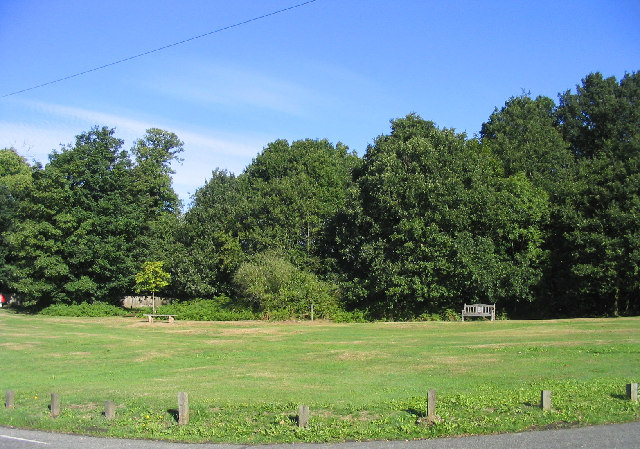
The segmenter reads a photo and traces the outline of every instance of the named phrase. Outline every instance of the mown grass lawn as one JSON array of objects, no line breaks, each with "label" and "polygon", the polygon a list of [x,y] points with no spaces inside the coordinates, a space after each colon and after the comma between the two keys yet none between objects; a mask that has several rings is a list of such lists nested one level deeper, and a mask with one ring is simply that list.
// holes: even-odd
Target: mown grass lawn
[{"label": "mown grass lawn", "polygon": [[[197,441],[219,441],[253,443],[296,441],[332,441],[346,439],[401,439],[512,431],[545,427],[640,420],[640,406],[625,399],[625,384],[640,381],[640,318],[528,321],[335,324],[327,322],[155,322],[151,325],[138,318],[57,318],[13,314],[5,310],[0,311],[0,388],[16,391],[14,410],[0,409],[0,424],[89,434]],[[417,423],[426,410],[427,389],[437,389],[439,424],[428,426]],[[188,426],[178,426],[175,417],[178,391],[188,392],[191,412]],[[310,427],[298,430],[294,419],[298,404],[305,403],[312,409]],[[52,390],[61,394],[63,411],[59,419],[50,418],[48,407]],[[539,407],[541,389],[553,390],[553,411],[544,413]],[[117,403],[117,419],[108,422],[102,414],[106,399]]]}]

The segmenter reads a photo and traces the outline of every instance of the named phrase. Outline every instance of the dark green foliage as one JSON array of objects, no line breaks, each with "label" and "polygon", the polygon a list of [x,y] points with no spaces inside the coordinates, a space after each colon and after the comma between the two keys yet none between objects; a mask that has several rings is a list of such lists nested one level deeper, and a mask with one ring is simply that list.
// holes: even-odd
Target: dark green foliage
[{"label": "dark green foliage", "polygon": [[173,276],[176,295],[185,299],[232,294],[231,277],[244,258],[240,237],[243,223],[246,219],[246,206],[247,200],[244,187],[239,179],[226,171],[215,170],[209,181],[195,193],[193,200],[193,204],[176,229],[176,244],[170,268]]},{"label": "dark green foliage", "polygon": [[[22,202],[13,229],[5,235],[7,245],[14,257],[10,272],[9,287],[21,294],[29,302],[43,306],[56,303],[78,304],[87,301],[117,302],[132,290],[134,274],[139,264],[138,257],[146,256],[156,244],[151,243],[165,237],[153,233],[149,224],[160,221],[168,200],[153,197],[166,195],[166,189],[158,192],[148,186],[140,169],[143,165],[164,164],[168,158],[149,162],[149,149],[138,143],[137,162],[133,164],[127,152],[121,149],[123,141],[115,137],[112,129],[95,127],[91,131],[78,135],[75,143],[51,154],[49,162],[43,169],[37,168],[33,174],[33,187]],[[148,178],[156,178],[158,173],[149,173]]]},{"label": "dark green foliage", "polygon": [[133,263],[129,255],[135,231],[133,216],[134,205],[127,202],[125,190],[126,174],[131,162],[121,149],[122,141],[114,137],[112,130],[95,128],[91,131],[77,136],[76,145],[51,154],[49,163],[45,168],[34,173],[32,194],[24,203],[16,228],[8,237],[9,248],[19,255],[12,274],[11,287],[41,305],[59,302],[76,303],[94,299],[105,300],[123,293],[128,279],[119,274]]},{"label": "dark green foliage", "polygon": [[577,314],[603,314],[636,313],[640,311],[638,275],[640,271],[640,144],[640,73],[627,74],[618,84],[615,78],[603,78],[601,74],[592,74],[585,78],[575,94],[567,92],[561,96],[557,114],[561,131],[577,156],[577,182],[565,196],[563,257],[569,280],[558,294],[574,307]]},{"label": "dark green foliage", "polygon": [[29,193],[32,186],[32,169],[23,157],[17,154],[14,149],[0,149],[0,291],[7,291],[8,287],[11,267],[15,261],[15,257],[10,253],[6,237],[14,228],[17,220],[19,208]]},{"label": "dark green foliage", "polygon": [[[273,141],[237,176],[220,169],[195,193],[190,209],[182,215],[180,201],[171,187],[172,163],[178,160],[184,144],[171,132],[151,128],[127,153],[111,128],[96,128],[77,136],[75,144],[53,152],[47,165],[30,167],[13,149],[0,150],[0,289],[20,293],[29,307],[102,300],[114,303],[133,290],[135,273],[145,260],[162,261],[172,280],[166,294],[185,300],[225,296],[232,299],[225,305],[192,304],[201,316],[245,316],[248,308],[268,317],[285,318],[307,315],[312,302],[317,315],[344,321],[384,318],[405,319],[454,319],[463,303],[497,303],[499,313],[546,316],[631,314],[640,312],[640,73],[633,72],[618,80],[590,73],[575,90],[561,93],[558,106],[548,97],[513,96],[484,123],[478,140],[443,128],[414,114],[391,121],[391,134],[378,136],[361,159],[340,143],[334,145],[325,140]],[[190,316],[181,302],[181,316]]]},{"label": "dark green foliage", "polygon": [[173,189],[171,176],[174,172],[171,167],[171,163],[175,161],[180,162],[179,154],[183,151],[183,142],[173,133],[153,128],[146,131],[144,138],[137,140],[131,150],[131,154],[134,158],[134,164],[130,172],[130,179],[131,201],[136,204],[140,226],[135,244],[135,257],[137,261],[152,260],[169,261],[174,250],[175,234],[181,207],[181,202]]},{"label": "dark green foliage", "polygon": [[574,165],[574,159],[568,143],[564,141],[561,133],[556,126],[555,105],[552,99],[542,96],[533,99],[525,94],[508,100],[500,110],[496,109],[487,122],[482,125],[481,137],[483,146],[489,149],[502,161],[507,177],[522,172],[537,186],[542,187],[550,194],[552,203],[563,183],[570,179]]},{"label": "dark green foliage", "polygon": [[[482,145],[498,157],[505,168],[505,174],[510,175],[520,174],[527,177],[534,185],[545,190],[550,200],[550,218],[542,227],[544,238],[542,248],[544,252],[543,277],[536,288],[537,299],[531,309],[540,313],[559,314],[566,308],[556,295],[561,282],[567,279],[564,234],[569,229],[566,217],[566,195],[575,188],[575,160],[568,143],[563,140],[562,134],[556,125],[554,100],[544,97],[531,98],[523,95],[508,100],[500,110],[496,109],[487,122],[482,125],[481,139]],[[509,309],[510,313],[516,311],[516,307]]]},{"label": "dark green foliage", "polygon": [[214,171],[210,180],[195,193],[191,209],[187,212],[178,232],[178,245],[172,270],[178,294],[186,298],[205,297],[233,293],[232,277],[241,264],[251,260],[255,255],[265,251],[278,251],[296,266],[306,271],[321,273],[327,271],[322,243],[325,239],[326,225],[346,203],[348,189],[351,183],[351,170],[359,159],[340,144],[335,147],[325,140],[313,140],[295,141],[290,145],[283,139],[268,145],[239,177],[222,170]]},{"label": "dark green foliage", "polygon": [[284,139],[269,144],[245,171],[244,176],[249,186],[250,203],[244,239],[249,251],[255,253],[267,250],[278,250],[286,252],[296,263],[317,268],[323,263],[314,257],[319,251],[318,246],[323,237],[325,223],[346,205],[346,194],[351,181],[351,170],[357,162],[356,156],[347,152],[348,148],[340,143],[335,147],[325,140],[307,140],[293,142],[290,146]]},{"label": "dark green foliage", "polygon": [[399,318],[461,306],[465,302],[505,303],[532,299],[531,288],[539,280],[542,234],[539,227],[547,217],[547,196],[522,176],[505,177],[497,160],[476,143],[450,130],[441,130],[414,114],[392,122],[392,135],[381,136],[368,149],[357,182],[356,202],[358,209],[345,212],[343,228],[337,234],[341,267],[348,273],[356,306],[368,308],[377,315]]}]

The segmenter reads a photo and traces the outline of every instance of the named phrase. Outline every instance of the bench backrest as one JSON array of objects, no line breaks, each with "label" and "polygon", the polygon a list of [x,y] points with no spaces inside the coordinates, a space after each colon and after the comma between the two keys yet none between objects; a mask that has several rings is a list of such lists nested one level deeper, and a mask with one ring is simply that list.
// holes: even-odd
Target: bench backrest
[{"label": "bench backrest", "polygon": [[468,313],[485,314],[491,315],[495,309],[495,305],[480,304],[476,304],[470,305],[465,304],[463,309],[464,313]]}]

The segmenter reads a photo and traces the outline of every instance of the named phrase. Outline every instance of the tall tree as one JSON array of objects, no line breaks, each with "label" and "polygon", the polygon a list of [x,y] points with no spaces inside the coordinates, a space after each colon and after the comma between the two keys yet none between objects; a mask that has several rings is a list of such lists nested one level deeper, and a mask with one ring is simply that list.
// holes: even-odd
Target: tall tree
[{"label": "tall tree", "polygon": [[376,314],[394,318],[417,315],[424,312],[438,312],[449,307],[458,308],[464,302],[499,302],[504,305],[514,301],[531,299],[531,287],[540,277],[539,263],[541,238],[540,225],[546,218],[548,201],[544,192],[536,188],[523,176],[504,177],[500,165],[490,153],[482,151],[477,142],[451,130],[441,129],[413,114],[391,122],[392,134],[378,137],[365,155],[362,169],[357,178],[357,211],[345,213],[342,231],[337,233],[340,248],[339,262],[351,281],[351,297],[356,307],[367,307]]},{"label": "tall tree", "polygon": [[48,166],[34,174],[34,187],[31,196],[25,205],[20,222],[9,238],[9,245],[20,258],[17,269],[13,274],[12,286],[27,297],[43,305],[53,302],[79,302],[92,299],[112,299],[124,292],[132,277],[131,245],[137,230],[134,205],[128,202],[126,194],[127,171],[131,164],[127,154],[121,151],[122,141],[114,137],[113,129],[97,128],[77,136],[76,143],[50,155]]},{"label": "tall tree", "polygon": [[277,251],[298,268],[319,272],[325,271],[321,245],[327,224],[340,208],[346,205],[348,187],[351,183],[351,171],[359,159],[342,144],[333,145],[325,140],[300,140],[290,144],[282,139],[269,144],[254,160],[241,175],[237,176],[218,170],[214,171],[210,180],[194,194],[192,207],[185,215],[184,223],[180,228],[180,240],[183,250],[174,284],[190,297],[232,293],[232,277],[239,266],[249,258],[269,250]]},{"label": "tall tree", "polygon": [[183,299],[208,298],[220,295],[230,295],[233,289],[231,284],[233,274],[244,258],[240,238],[246,217],[247,196],[242,183],[236,176],[226,171],[214,170],[210,179],[194,193],[192,206],[187,212],[178,227],[176,249],[171,267],[174,280],[173,284],[177,295]]},{"label": "tall tree", "polygon": [[566,197],[575,189],[575,158],[557,125],[555,103],[549,98],[540,96],[534,99],[525,94],[509,99],[501,109],[496,109],[482,128],[481,135],[482,146],[488,149],[499,158],[505,169],[505,174],[510,176],[520,173],[526,176],[535,186],[543,188],[550,198],[550,220],[544,225],[544,276],[539,285],[536,304],[524,313],[535,311],[541,314],[558,315],[566,314],[571,307],[567,302],[567,297],[562,293],[566,288],[569,277],[566,255],[567,248],[564,234],[571,229],[568,219],[572,210],[566,203]]},{"label": "tall tree", "polygon": [[8,286],[9,274],[14,261],[9,252],[5,235],[14,228],[18,218],[18,209],[21,203],[27,196],[32,186],[32,169],[23,157],[18,154],[13,148],[0,149],[0,291],[6,291]]},{"label": "tall tree", "polygon": [[10,286],[35,304],[44,305],[56,302],[74,303],[93,300],[119,301],[123,295],[132,292],[135,272],[140,258],[153,252],[153,248],[162,246],[163,235],[159,230],[165,216],[174,216],[179,210],[177,198],[170,188],[169,163],[182,146],[174,134],[158,130],[149,130],[146,137],[136,143],[134,151],[136,161],[135,166],[126,151],[122,150],[123,141],[115,136],[114,129],[95,127],[89,131],[76,136],[76,142],[51,153],[47,166],[34,171],[32,189],[21,205],[15,226],[6,236],[7,247],[16,258],[10,277]]},{"label": "tall tree", "polygon": [[570,268],[571,282],[564,293],[574,301],[575,309],[581,314],[607,314],[632,313],[640,310],[640,285],[637,280],[640,268],[640,183],[640,71],[623,76],[619,83],[614,77],[605,78],[599,73],[589,74],[576,89],[576,93],[568,91],[561,95],[557,113],[560,129],[577,157],[579,181],[571,194],[567,195],[568,213],[566,218],[571,227],[565,234],[567,249],[567,264]]},{"label": "tall tree", "polygon": [[145,136],[135,142],[131,150],[135,162],[130,172],[131,180],[132,198],[138,206],[142,228],[139,233],[136,243],[136,259],[140,262],[147,260],[170,260],[173,250],[175,237],[174,233],[178,225],[178,220],[181,210],[181,201],[172,186],[172,176],[175,172],[172,167],[172,163],[181,162],[180,154],[184,149],[184,144],[175,133],[155,128],[147,129]]},{"label": "tall tree", "polygon": [[250,193],[250,209],[244,236],[251,252],[256,253],[271,249],[282,251],[290,256],[296,264],[319,270],[321,263],[317,256],[327,221],[341,208],[345,205],[347,190],[352,181],[351,171],[358,161],[357,155],[349,152],[347,147],[339,143],[335,147],[326,140],[307,140],[294,141],[290,146],[286,140],[279,140],[269,144],[247,169],[244,174]]},{"label": "tall tree", "polygon": [[526,95],[510,98],[500,110],[496,109],[482,128],[480,135],[483,146],[487,147],[502,161],[507,176],[522,172],[537,186],[542,187],[553,197],[572,174],[574,159],[567,143],[556,125],[555,104],[551,98],[540,96],[534,99]]}]

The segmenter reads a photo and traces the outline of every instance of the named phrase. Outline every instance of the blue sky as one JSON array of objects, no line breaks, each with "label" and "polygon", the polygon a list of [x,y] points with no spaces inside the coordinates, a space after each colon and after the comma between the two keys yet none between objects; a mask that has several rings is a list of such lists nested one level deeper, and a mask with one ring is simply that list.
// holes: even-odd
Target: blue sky
[{"label": "blue sky", "polygon": [[[312,3],[78,77],[0,99],[0,148],[13,147],[28,159],[46,163],[49,152],[74,141],[74,136],[96,125],[114,127],[128,149],[151,126],[175,132],[185,142],[184,163],[175,166],[174,187],[185,201],[219,167],[239,174],[268,143],[276,139],[328,138],[333,143],[340,141],[362,155],[376,136],[389,132],[389,120],[413,112],[440,125],[475,135],[494,109],[524,91],[556,98],[558,93],[573,88],[591,71],[619,78],[640,68],[640,0],[596,1],[491,1],[317,0]],[[104,0],[0,0],[0,96],[38,85],[299,4],[305,0]]]}]

